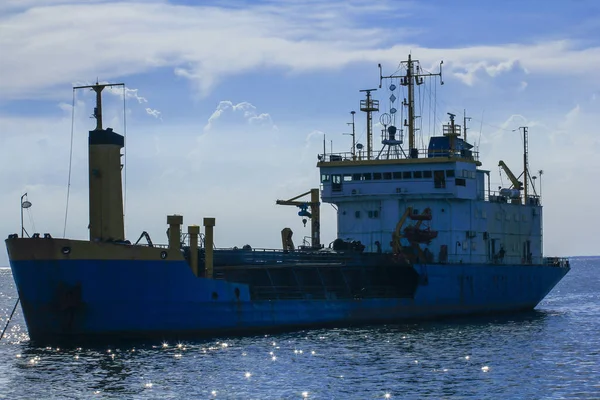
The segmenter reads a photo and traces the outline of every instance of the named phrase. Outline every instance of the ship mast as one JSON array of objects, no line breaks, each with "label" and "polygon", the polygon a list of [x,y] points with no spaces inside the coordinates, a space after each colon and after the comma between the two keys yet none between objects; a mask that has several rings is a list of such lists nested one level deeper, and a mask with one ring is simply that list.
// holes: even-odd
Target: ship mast
[{"label": "ship mast", "polygon": [[[411,59],[411,53],[408,57],[408,62],[406,76],[401,82],[402,85],[408,85],[408,118],[409,122],[408,126],[409,134],[409,156],[412,158],[417,158],[413,156],[414,142],[414,86],[412,78],[413,76],[413,63]],[[418,84],[418,78],[416,78],[417,82]],[[418,158],[418,152],[417,155]]]},{"label": "ship mast", "polygon": [[379,100],[373,100],[371,94],[372,91],[376,91],[378,89],[367,89],[363,90],[360,90],[360,92],[366,92],[366,100],[360,100],[360,110],[367,113],[367,159],[371,159],[372,147],[372,113],[378,111],[379,111]]},{"label": "ship mast", "polygon": [[346,124],[352,126],[352,133],[348,134],[344,133],[344,135],[351,135],[352,137],[352,146],[351,151],[352,159],[355,160],[356,158],[356,150],[355,129],[355,116],[356,112],[355,111],[351,111],[352,118],[352,122]]},{"label": "ship mast", "polygon": [[414,95],[414,85],[422,85],[424,77],[429,77],[440,76],[440,82],[443,86],[442,73],[442,67],[443,61],[440,62],[440,69],[438,73],[423,73],[418,60],[412,60],[410,53],[407,60],[400,63],[405,66],[407,72],[403,75],[395,75],[383,76],[381,73],[382,68],[380,63],[379,65],[380,73],[380,81],[379,88],[381,88],[383,79],[389,79],[400,78],[401,85],[408,87],[408,101],[404,101],[403,105],[408,107],[408,119],[405,123],[405,126],[408,126],[409,143],[409,158],[418,158],[418,150],[415,146],[415,118]]},{"label": "ship mast", "polygon": [[463,129],[464,141],[467,142],[467,123],[468,119],[470,122],[471,118],[472,117],[467,117],[466,114],[466,109],[464,109],[463,112]]},{"label": "ship mast", "polygon": [[96,94],[96,106],[94,109],[94,114],[92,115],[96,120],[96,131],[99,131],[103,129],[102,116],[102,98],[101,94],[104,88],[109,87],[121,86],[123,87],[125,83],[105,84],[99,84],[97,81],[95,85],[77,86],[72,88],[75,90],[78,89],[84,89],[88,88],[94,90]]},{"label": "ship mast", "polygon": [[524,178],[523,183],[524,181],[524,204],[527,205],[528,203],[528,173],[529,175],[528,168],[528,127],[520,127],[523,131],[523,142],[524,146],[523,159],[523,164],[524,169],[523,174]]}]

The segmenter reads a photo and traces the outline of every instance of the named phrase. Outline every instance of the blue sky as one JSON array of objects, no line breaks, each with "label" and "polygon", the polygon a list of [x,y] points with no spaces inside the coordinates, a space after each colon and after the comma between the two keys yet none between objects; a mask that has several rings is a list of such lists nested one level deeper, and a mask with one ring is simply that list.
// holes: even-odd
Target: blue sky
[{"label": "blue sky", "polygon": [[[544,170],[545,251],[549,255],[598,255],[596,227],[600,222],[595,199],[599,197],[596,173],[600,168],[598,127],[600,118],[600,2],[472,1],[361,1],[207,2],[129,1],[5,0],[0,5],[0,133],[0,235],[20,231],[18,199],[25,191],[34,205],[26,215],[26,229],[63,236],[71,127],[72,86],[98,80],[127,83],[127,185],[126,226],[128,238],[135,240],[142,230],[148,230],[156,242],[165,242],[166,214],[183,213],[185,224],[200,223],[205,215],[217,217],[217,246],[278,247],[280,229],[290,225],[297,239],[309,234],[292,208],[274,206],[277,198],[290,198],[317,185],[316,155],[322,147],[323,133],[337,151],[349,150],[349,111],[359,108],[360,89],[378,87],[378,62],[390,73],[410,52],[433,72],[443,59],[445,85],[437,88],[435,121],[445,121],[447,112],[461,114],[464,108],[471,117],[471,134],[479,140],[483,167],[492,170],[492,184],[501,183],[497,163],[501,158],[516,171],[521,167],[520,138],[512,129],[529,125],[531,168]],[[76,96],[71,194],[66,233],[68,237],[87,238],[87,131],[94,126],[90,118],[93,96],[81,91]],[[105,94],[105,124],[123,133],[123,103],[118,94]],[[325,243],[335,238],[335,216],[330,206],[323,206]],[[357,113],[357,133],[364,140],[364,116]],[[377,95],[383,101],[389,96],[384,87]],[[0,265],[8,263],[3,253]]]}]

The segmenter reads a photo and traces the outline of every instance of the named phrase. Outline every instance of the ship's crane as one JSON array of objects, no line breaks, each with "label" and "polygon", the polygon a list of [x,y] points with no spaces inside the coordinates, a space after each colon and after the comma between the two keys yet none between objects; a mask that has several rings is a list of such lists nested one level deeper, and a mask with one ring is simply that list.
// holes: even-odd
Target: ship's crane
[{"label": "ship's crane", "polygon": [[407,207],[407,208],[399,221],[396,226],[395,230],[392,235],[392,243],[391,243],[393,250],[393,254],[401,254],[402,250],[402,246],[400,241],[402,237],[401,229],[408,216],[412,213],[412,207]]},{"label": "ship's crane", "polygon": [[[432,219],[431,209],[427,208],[420,214],[414,214],[412,206],[407,208],[396,226],[395,230],[392,235],[392,240],[391,244],[393,249],[394,254],[406,256],[410,262],[425,262],[428,258],[419,245],[424,244],[428,245],[431,241],[437,237],[438,232],[431,229],[429,223]],[[405,254],[401,242],[402,237],[406,239],[414,250],[416,254]],[[407,219],[417,222],[413,225],[410,225],[402,229]],[[421,228],[423,223],[425,223],[425,227]]]},{"label": "ship's crane", "polygon": [[518,179],[512,172],[505,163],[501,160],[500,159],[498,166],[502,168],[505,172],[511,182],[514,189],[521,190],[523,189],[523,183],[520,181]]},{"label": "ship's crane", "polygon": [[[319,189],[311,189],[310,191],[303,193],[288,200],[276,200],[276,205],[287,205],[299,207],[298,215],[303,218],[302,220],[305,226],[306,226],[307,219],[311,219],[311,248],[316,249],[320,249],[322,246],[320,242],[320,214]],[[298,201],[297,199],[310,194],[310,201]],[[309,207],[311,211],[308,211]]]}]

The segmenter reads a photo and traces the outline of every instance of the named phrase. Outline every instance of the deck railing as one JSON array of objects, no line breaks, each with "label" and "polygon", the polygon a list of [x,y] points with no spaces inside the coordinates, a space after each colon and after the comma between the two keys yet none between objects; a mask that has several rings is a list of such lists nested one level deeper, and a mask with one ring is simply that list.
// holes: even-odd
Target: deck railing
[{"label": "deck railing", "polygon": [[405,159],[409,160],[414,159],[453,159],[460,160],[479,161],[479,155],[478,151],[466,150],[454,150],[456,151],[442,150],[414,149],[416,157],[410,157],[408,153],[400,148],[391,148],[380,151],[372,151],[370,155],[365,151],[359,151],[354,154],[350,152],[340,152],[319,154],[318,158],[320,162],[360,161],[373,160],[396,160]]},{"label": "deck railing", "polygon": [[[514,199],[503,195],[498,191],[487,191],[486,189],[484,199],[490,202],[507,203],[511,203],[512,200],[518,200],[522,204],[524,200],[524,196],[522,191],[520,197]],[[527,199],[529,205],[541,205],[541,196],[533,194],[528,194],[528,201]]]},{"label": "deck railing", "polygon": [[[284,266],[292,264],[300,265],[314,263],[325,265],[336,265],[360,262],[361,253],[338,253],[331,251],[312,251],[308,250],[285,251],[281,249],[257,248],[215,248],[215,263],[233,266],[244,265],[279,265]],[[545,265],[566,268],[570,267],[569,259],[564,257],[532,257],[528,260],[520,256],[506,255],[501,258],[490,259],[486,254],[474,255],[469,262],[470,254],[448,254],[448,260],[442,264],[451,264],[476,263],[486,265]],[[158,248],[169,248],[164,244],[153,244]],[[148,244],[137,244],[141,246],[148,246]],[[440,264],[438,261],[432,264]]]}]

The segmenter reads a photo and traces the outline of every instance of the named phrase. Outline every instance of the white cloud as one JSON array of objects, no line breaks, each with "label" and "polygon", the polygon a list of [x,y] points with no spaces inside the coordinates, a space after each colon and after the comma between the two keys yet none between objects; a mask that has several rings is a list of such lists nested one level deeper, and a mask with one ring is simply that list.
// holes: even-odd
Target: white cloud
[{"label": "white cloud", "polygon": [[523,91],[527,88],[528,84],[526,81],[521,81],[518,88],[518,91],[522,92]]},{"label": "white cloud", "polygon": [[125,97],[128,98],[133,98],[137,100],[139,104],[143,103],[147,103],[148,102],[146,98],[138,95],[138,89],[132,89],[124,87],[125,93]]},{"label": "white cloud", "polygon": [[313,130],[306,136],[306,140],[305,141],[307,146],[311,145],[315,138],[318,141],[322,141],[325,137],[325,133],[321,131],[317,130]]},{"label": "white cloud", "polygon": [[[176,75],[190,80],[200,92],[205,94],[225,77],[261,68],[275,68],[293,72],[340,68],[350,63],[361,62],[396,64],[400,55],[412,50],[426,64],[433,64],[444,58],[449,71],[468,84],[474,84],[478,72],[494,77],[518,67],[523,73],[568,71],[572,74],[592,73],[600,60],[600,48],[579,48],[575,42],[565,41],[466,47],[450,49],[428,48],[413,44],[386,46],[393,38],[397,41],[397,29],[366,28],[357,22],[359,16],[372,11],[366,2],[322,4],[318,3],[305,7],[296,2],[276,5],[258,5],[247,8],[221,8],[205,6],[186,6],[163,3],[112,3],[62,4],[10,13],[0,19],[0,53],[4,55],[0,63],[3,78],[0,82],[0,94],[5,99],[27,97],[53,86],[92,76],[109,78],[145,72],[158,67],[171,67]],[[394,3],[386,3],[385,12]],[[404,5],[395,5],[396,10]]]},{"label": "white cloud", "polygon": [[[483,72],[493,78],[515,69],[521,69],[524,73],[526,70],[520,67],[518,61],[514,60],[510,60],[506,61],[502,61],[495,63],[485,61],[463,63],[461,67],[457,61],[455,68],[459,70],[453,74],[467,85],[472,85],[476,82],[478,73]],[[460,70],[464,70],[466,72],[460,72]]]},{"label": "white cloud", "polygon": [[155,109],[147,108],[145,109],[147,114],[152,116],[158,119],[161,119],[160,114],[161,116],[161,112]]},{"label": "white cloud", "polygon": [[248,102],[241,102],[237,104],[234,104],[230,101],[226,100],[224,101],[220,101],[215,110],[209,118],[204,128],[205,133],[206,132],[213,130],[215,125],[220,123],[245,122],[250,125],[256,126],[267,127],[276,130],[277,128],[273,123],[271,116],[267,113],[258,113],[256,107],[252,104]]}]

